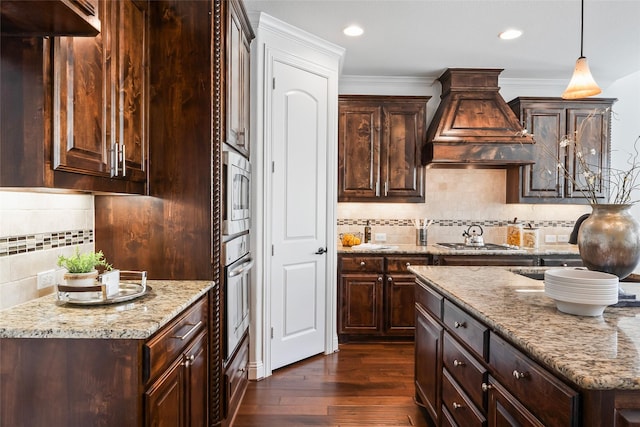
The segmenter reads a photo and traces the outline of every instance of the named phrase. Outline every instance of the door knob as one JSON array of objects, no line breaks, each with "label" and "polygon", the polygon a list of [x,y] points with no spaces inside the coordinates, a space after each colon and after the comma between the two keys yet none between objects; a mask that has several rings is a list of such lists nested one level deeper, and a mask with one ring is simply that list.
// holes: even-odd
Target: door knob
[{"label": "door knob", "polygon": [[316,254],[320,255],[326,253],[328,249],[320,247],[315,253]]}]

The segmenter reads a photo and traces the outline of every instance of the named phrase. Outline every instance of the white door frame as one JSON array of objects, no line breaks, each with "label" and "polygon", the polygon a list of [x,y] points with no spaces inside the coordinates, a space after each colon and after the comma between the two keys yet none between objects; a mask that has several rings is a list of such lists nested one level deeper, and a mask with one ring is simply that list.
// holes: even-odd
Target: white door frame
[{"label": "white door frame", "polygon": [[325,355],[338,350],[337,327],[337,281],[336,273],[337,253],[336,224],[337,192],[338,76],[344,49],[327,42],[265,14],[249,15],[257,35],[251,46],[251,133],[252,193],[252,216],[251,239],[254,257],[257,261],[251,284],[251,307],[249,379],[260,379],[271,375],[271,308],[270,291],[272,238],[271,231],[272,205],[272,140],[271,117],[273,69],[273,62],[277,60],[328,78],[327,143],[327,231],[325,343]]}]

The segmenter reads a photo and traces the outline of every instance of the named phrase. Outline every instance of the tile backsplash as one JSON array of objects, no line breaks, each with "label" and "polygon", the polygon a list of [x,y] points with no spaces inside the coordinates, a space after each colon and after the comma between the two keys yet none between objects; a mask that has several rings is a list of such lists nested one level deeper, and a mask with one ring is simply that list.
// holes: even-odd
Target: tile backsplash
[{"label": "tile backsplash", "polygon": [[0,194],[0,310],[52,292],[54,287],[38,289],[36,273],[52,269],[56,271],[56,282],[61,281],[65,270],[56,266],[58,255],[69,255],[79,246],[81,251],[94,250],[94,195],[84,194],[69,194],[11,191],[2,190]]},{"label": "tile backsplash", "polygon": [[338,217],[337,228],[339,234],[347,232],[363,232],[367,221],[371,224],[373,241],[376,234],[385,233],[386,243],[415,243],[415,229],[413,220],[418,218],[434,220],[428,230],[428,242],[463,242],[462,234],[471,224],[478,224],[484,229],[484,241],[494,243],[506,243],[506,225],[515,218],[520,222],[541,229],[541,240],[545,242],[545,235],[567,236],[571,233],[576,219],[583,214],[592,211],[589,205],[558,205],[506,204],[506,171],[499,169],[426,169],[426,203],[338,203]]}]

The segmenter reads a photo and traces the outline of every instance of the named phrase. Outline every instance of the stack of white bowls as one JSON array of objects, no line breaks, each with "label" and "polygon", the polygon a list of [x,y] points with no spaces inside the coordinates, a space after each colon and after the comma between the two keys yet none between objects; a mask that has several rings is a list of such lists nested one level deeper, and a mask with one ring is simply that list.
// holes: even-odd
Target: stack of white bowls
[{"label": "stack of white bowls", "polygon": [[618,290],[619,280],[617,276],[607,273],[582,269],[558,268],[545,271],[544,280],[545,294],[555,300],[559,311],[570,314],[586,316],[601,316],[606,306],[618,303]]}]

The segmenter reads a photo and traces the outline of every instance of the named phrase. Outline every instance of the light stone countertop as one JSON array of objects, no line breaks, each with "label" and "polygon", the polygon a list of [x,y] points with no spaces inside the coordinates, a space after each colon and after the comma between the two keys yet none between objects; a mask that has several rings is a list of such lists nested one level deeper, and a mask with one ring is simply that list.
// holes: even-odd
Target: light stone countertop
[{"label": "light stone countertop", "polygon": [[426,246],[418,246],[414,244],[383,244],[389,249],[371,249],[361,245],[350,247],[346,247],[338,246],[338,253],[343,254],[378,254],[395,254],[418,255],[577,255],[579,254],[577,245],[564,244],[542,245],[536,249],[511,249],[507,248],[498,250],[492,250],[472,248],[461,250],[452,249],[436,244],[430,244]]},{"label": "light stone countertop", "polygon": [[151,289],[147,294],[136,299],[112,305],[83,306],[57,302],[55,293],[0,311],[0,338],[82,338],[115,339],[146,339],[215,286],[212,281],[189,281],[147,280],[147,284]]},{"label": "light stone countertop", "polygon": [[[430,284],[443,295],[467,310],[494,331],[550,370],[582,388],[598,390],[611,389],[640,390],[640,308],[607,307],[603,315],[596,317],[574,316],[557,311],[554,300],[544,295],[544,281],[533,280],[513,273],[506,268],[493,267],[413,266],[409,269]],[[640,293],[640,288],[637,284],[623,283],[624,290]]]}]

